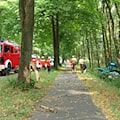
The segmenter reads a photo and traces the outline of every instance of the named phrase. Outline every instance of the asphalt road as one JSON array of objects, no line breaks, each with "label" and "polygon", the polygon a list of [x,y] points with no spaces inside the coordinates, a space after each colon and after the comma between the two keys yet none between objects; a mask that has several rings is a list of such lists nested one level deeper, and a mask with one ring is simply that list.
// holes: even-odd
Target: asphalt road
[{"label": "asphalt road", "polygon": [[81,80],[79,80],[78,76],[70,71],[64,73],[57,78],[54,85],[47,94],[42,100],[42,101],[36,104],[36,110],[34,111],[30,120],[107,120],[104,114],[102,113],[100,109],[96,107],[91,98],[89,92]]}]

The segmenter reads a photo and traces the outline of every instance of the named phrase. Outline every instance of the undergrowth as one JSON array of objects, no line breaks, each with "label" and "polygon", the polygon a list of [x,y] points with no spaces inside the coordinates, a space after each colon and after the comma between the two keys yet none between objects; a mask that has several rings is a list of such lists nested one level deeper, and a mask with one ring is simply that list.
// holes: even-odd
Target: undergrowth
[{"label": "undergrowth", "polygon": [[24,84],[24,82],[21,82],[17,81],[17,74],[10,75],[8,76],[0,77],[0,120],[28,120],[28,119],[31,115],[34,109],[35,109],[34,106],[37,102],[41,101],[41,99],[47,92],[54,82],[55,78],[59,75],[59,71],[53,71],[53,69],[50,73],[46,72],[48,71],[42,70],[39,72],[40,76],[40,81],[36,82],[34,73],[31,74],[31,79],[30,84]]},{"label": "undergrowth", "polygon": [[109,73],[105,73],[99,72],[95,70],[86,70],[88,71],[84,74],[80,74],[80,78],[84,80],[85,85],[88,87],[89,91],[93,92],[94,94],[92,95],[93,99],[95,102],[97,106],[99,106],[106,115],[108,119],[109,120],[120,120],[120,99],[119,101],[120,97],[120,76],[118,75],[111,74]]},{"label": "undergrowth", "polygon": [[30,79],[30,83],[25,83],[25,81],[18,81],[15,79],[8,79],[8,86],[15,88],[17,88],[18,90],[18,88],[22,90],[28,90],[32,88],[34,88],[35,84],[35,80],[34,79]]}]

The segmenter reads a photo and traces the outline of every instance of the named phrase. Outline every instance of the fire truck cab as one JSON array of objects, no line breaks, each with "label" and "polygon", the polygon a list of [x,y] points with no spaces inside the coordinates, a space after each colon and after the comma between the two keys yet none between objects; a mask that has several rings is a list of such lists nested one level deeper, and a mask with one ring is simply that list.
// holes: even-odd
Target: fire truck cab
[{"label": "fire truck cab", "polygon": [[9,73],[9,72],[13,70],[15,72],[17,72],[19,68],[20,56],[20,46],[13,42],[6,41],[2,40],[0,40],[0,71],[1,75],[5,75]]}]

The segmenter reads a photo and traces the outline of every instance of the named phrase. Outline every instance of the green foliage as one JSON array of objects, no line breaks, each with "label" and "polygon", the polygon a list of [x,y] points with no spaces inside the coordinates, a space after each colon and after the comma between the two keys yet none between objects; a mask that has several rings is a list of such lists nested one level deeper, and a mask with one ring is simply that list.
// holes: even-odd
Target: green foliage
[{"label": "green foliage", "polygon": [[9,84],[8,85],[9,87],[18,88],[22,90],[28,90],[32,88],[34,88],[35,82],[36,81],[32,79],[31,78],[30,83],[26,83],[23,81],[16,81],[16,79],[12,80],[14,79],[8,79]]},{"label": "green foliage", "polygon": [[18,43],[20,43],[20,29],[21,31],[20,24],[20,20],[18,16],[19,16],[18,10],[18,6],[16,5],[18,5],[18,1],[4,1],[4,4],[0,6],[0,12],[1,10],[0,15],[0,24],[1,28],[0,35],[0,39],[10,40],[14,41]]},{"label": "green foliage", "polygon": [[[37,48],[40,54],[40,55],[45,54],[53,56],[53,38],[52,33],[51,16],[55,16],[57,13],[59,16],[59,29],[60,51],[60,56],[62,56],[67,57],[65,58],[71,57],[72,54],[76,54],[77,56],[81,56],[88,57],[88,46],[91,52],[91,58],[95,64],[97,64],[96,59],[97,61],[97,57],[96,55],[97,51],[94,45],[95,45],[95,39],[96,39],[99,49],[100,57],[102,64],[104,61],[103,46],[103,42],[101,34],[102,29],[101,27],[101,23],[103,23],[106,27],[107,29],[107,18],[104,14],[103,16],[102,6],[99,5],[101,1],[97,0],[73,0],[75,1],[67,0],[35,0],[35,14],[34,34],[33,47],[33,51]],[[0,39],[7,39],[20,43],[21,30],[20,23],[19,13],[18,2],[17,0],[1,0],[0,3]],[[114,2],[116,2],[119,7],[120,3],[119,0],[115,0],[115,1],[111,0],[111,8]],[[114,57],[115,52],[116,52],[114,47],[112,44],[112,53]],[[118,16],[114,15],[115,16],[114,20],[117,21]],[[89,39],[89,44],[87,47],[87,40],[85,39]],[[116,32],[116,36],[117,34],[119,32]],[[96,38],[94,36],[95,34]]]},{"label": "green foliage", "polygon": [[[42,54],[48,54],[53,55],[53,48],[52,43],[53,45],[52,37],[51,18],[52,14],[54,16],[57,12],[59,15],[59,22],[60,26],[59,30],[60,44],[60,53],[63,57],[64,55],[68,56],[72,56],[70,55],[77,52],[76,51],[75,47],[79,46],[80,41],[79,43],[80,39],[82,42],[81,31],[83,37],[86,33],[85,32],[86,28],[88,29],[89,27],[93,28],[93,24],[95,27],[96,19],[96,11],[95,6],[96,2],[94,0],[90,1],[85,1],[79,0],[71,1],[63,0],[65,1],[58,0],[60,1],[51,0],[53,1],[45,0],[36,0],[35,3],[35,19],[34,38],[33,45],[34,47],[39,49],[39,53]],[[2,11],[1,10],[0,24],[1,28],[0,35],[1,39],[9,39],[18,43],[20,43],[20,36],[21,32],[18,5],[18,1],[4,1],[4,6],[3,4],[0,8]],[[78,39],[77,35],[78,34],[78,32],[80,34]],[[65,48],[67,47],[68,49]]]}]

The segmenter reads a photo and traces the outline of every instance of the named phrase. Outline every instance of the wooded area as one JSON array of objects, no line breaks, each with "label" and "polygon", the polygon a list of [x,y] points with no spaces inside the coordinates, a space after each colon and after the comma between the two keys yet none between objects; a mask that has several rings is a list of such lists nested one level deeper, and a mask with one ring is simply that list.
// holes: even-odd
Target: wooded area
[{"label": "wooded area", "polygon": [[[54,56],[55,62],[55,68],[58,69],[59,60],[59,56],[62,56],[62,58],[70,58],[74,54],[78,58],[82,57],[88,60],[89,66],[90,68],[99,67],[102,65],[107,65],[107,61],[116,61],[120,56],[120,10],[119,8],[120,4],[120,0],[73,0],[75,1],[67,0],[62,1],[60,0],[18,0],[0,0],[0,39],[11,40],[21,44],[22,49],[21,53],[21,64],[19,74],[19,79],[23,79],[24,76],[21,78],[23,70],[26,68],[28,69],[32,52],[37,52],[41,55]],[[32,31],[34,26],[34,32]]]}]

